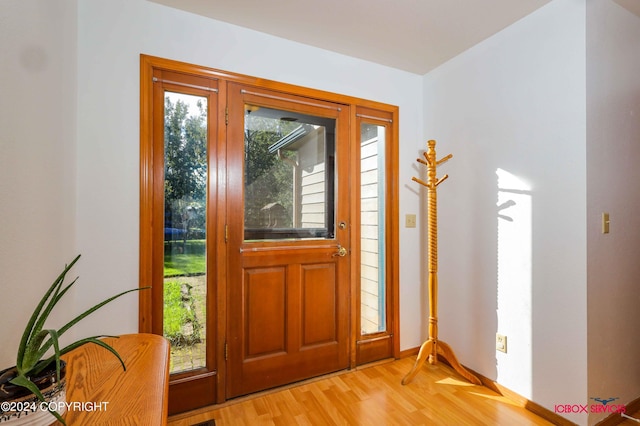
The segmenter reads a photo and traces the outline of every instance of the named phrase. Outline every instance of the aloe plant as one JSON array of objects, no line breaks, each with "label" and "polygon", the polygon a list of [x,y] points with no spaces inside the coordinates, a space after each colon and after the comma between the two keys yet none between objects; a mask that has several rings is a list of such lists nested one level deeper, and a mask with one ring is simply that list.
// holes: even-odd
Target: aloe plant
[{"label": "aloe plant", "polygon": [[[85,344],[92,343],[102,347],[111,352],[120,362],[126,372],[126,365],[116,350],[99,338],[113,336],[100,335],[84,338],[61,348],[59,344],[60,337],[74,325],[101,307],[126,294],[142,288],[135,288],[122,292],[99,303],[87,310],[70,321],[58,330],[45,328],[45,322],[56,305],[68,291],[78,281],[77,277],[69,284],[64,286],[65,277],[69,271],[79,259],[79,254],[71,263],[66,266],[41,299],[26,326],[19,345],[16,364],[17,375],[9,382],[15,385],[26,388],[35,395],[40,401],[45,402],[45,398],[36,385],[30,379],[41,372],[55,360],[57,381],[60,382],[60,357],[68,352]],[[58,421],[66,425],[65,421],[57,411],[51,411]],[[50,356],[45,356],[52,347],[54,352]]]}]

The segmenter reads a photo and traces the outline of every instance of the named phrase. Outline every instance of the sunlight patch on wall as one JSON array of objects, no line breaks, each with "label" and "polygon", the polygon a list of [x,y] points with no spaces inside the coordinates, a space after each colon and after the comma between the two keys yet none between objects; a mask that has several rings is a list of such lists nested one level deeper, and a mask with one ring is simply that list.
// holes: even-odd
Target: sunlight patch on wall
[{"label": "sunlight patch on wall", "polygon": [[496,352],[497,374],[497,382],[528,398],[532,398],[532,194],[530,185],[518,177],[498,167],[497,172],[497,250],[497,333],[507,336],[507,353]]}]

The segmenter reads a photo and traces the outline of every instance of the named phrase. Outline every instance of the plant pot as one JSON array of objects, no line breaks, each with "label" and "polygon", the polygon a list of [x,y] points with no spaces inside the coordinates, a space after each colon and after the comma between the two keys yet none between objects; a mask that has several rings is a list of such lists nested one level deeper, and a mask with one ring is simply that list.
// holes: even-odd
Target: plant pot
[{"label": "plant pot", "polygon": [[57,380],[55,362],[50,363],[38,376],[29,378],[38,388],[47,402],[42,402],[26,388],[8,382],[16,376],[16,366],[0,371],[0,425],[17,426],[23,425],[48,426],[57,421],[50,411],[56,411],[62,416],[66,411],[66,373],[66,362],[60,361],[60,381]]}]

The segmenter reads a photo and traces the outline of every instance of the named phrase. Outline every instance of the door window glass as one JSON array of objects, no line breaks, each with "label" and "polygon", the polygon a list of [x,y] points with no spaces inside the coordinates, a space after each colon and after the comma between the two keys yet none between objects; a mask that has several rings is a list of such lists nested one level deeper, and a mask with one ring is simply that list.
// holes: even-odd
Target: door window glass
[{"label": "door window glass", "polygon": [[244,170],[244,240],[300,239],[305,238],[334,238],[335,183],[334,172],[336,119],[320,117],[245,104],[245,120],[244,139],[245,147]]}]

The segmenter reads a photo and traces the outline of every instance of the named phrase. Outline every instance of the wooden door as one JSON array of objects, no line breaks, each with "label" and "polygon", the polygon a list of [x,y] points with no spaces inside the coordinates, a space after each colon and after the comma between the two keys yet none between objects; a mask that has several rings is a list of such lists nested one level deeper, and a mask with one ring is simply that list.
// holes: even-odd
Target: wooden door
[{"label": "wooden door", "polygon": [[228,88],[227,161],[227,251],[228,265],[226,398],[230,398],[346,368],[349,362],[349,203],[348,160],[349,146],[348,109],[341,105],[230,83]]}]

